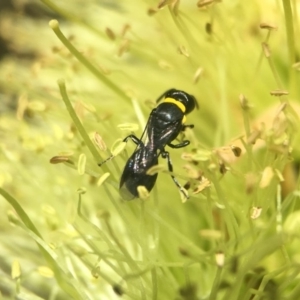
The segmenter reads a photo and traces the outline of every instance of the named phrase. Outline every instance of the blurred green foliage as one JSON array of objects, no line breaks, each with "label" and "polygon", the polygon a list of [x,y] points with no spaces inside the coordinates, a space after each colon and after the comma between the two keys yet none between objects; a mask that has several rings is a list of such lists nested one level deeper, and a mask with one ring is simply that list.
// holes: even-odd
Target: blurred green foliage
[{"label": "blurred green foliage", "polygon": [[[299,5],[297,1],[219,1],[215,0],[193,1],[81,1],[16,0],[0,2],[0,206],[2,213],[0,224],[0,298],[5,299],[119,299],[207,299],[254,300],[263,299],[300,299],[299,278],[300,264],[299,249],[299,132],[299,43]],[[141,134],[157,97],[166,90],[174,87],[195,95],[201,108],[188,116],[188,123],[196,126],[183,134],[192,142],[186,149],[170,150],[176,177],[189,189],[190,199],[182,204],[179,192],[167,173],[162,172],[148,200],[122,201],[118,192],[118,181],[126,160],[135,147],[131,143],[116,157],[99,168],[98,164],[116,150],[122,139],[133,131],[137,136]]]}]

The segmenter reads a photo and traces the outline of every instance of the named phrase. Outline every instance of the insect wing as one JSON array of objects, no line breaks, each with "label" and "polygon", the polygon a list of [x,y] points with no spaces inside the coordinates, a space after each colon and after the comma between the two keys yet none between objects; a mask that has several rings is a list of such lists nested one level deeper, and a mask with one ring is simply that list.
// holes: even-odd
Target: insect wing
[{"label": "insect wing", "polygon": [[154,108],[151,113],[148,119],[147,123],[139,140],[140,140],[140,144],[138,144],[135,150],[136,153],[139,148],[142,148],[147,144],[149,143],[149,139],[151,139],[151,135],[149,138],[149,127],[150,129],[153,125],[152,126],[153,120],[153,113],[155,110]]},{"label": "insect wing", "polygon": [[120,193],[121,197],[125,200],[131,200],[139,196],[137,189],[138,186],[144,186],[149,191],[151,191],[156,181],[157,174],[151,175],[146,174],[147,170],[154,165],[158,164],[158,161],[156,153],[148,152],[147,148],[143,146],[139,147],[129,159],[126,164],[120,181]]}]

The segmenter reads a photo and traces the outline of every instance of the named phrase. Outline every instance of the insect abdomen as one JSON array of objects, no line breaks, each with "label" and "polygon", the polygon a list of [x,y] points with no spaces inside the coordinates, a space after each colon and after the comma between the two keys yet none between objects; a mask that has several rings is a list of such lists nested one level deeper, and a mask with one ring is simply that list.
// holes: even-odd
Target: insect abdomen
[{"label": "insect abdomen", "polygon": [[137,189],[138,186],[143,186],[150,192],[155,184],[158,174],[150,175],[146,174],[147,170],[151,167],[158,164],[158,159],[156,155],[149,157],[145,162],[145,158],[143,154],[148,153],[144,148],[136,151],[129,159],[124,169],[120,182],[120,193],[121,197],[125,200],[131,200],[139,196]]}]

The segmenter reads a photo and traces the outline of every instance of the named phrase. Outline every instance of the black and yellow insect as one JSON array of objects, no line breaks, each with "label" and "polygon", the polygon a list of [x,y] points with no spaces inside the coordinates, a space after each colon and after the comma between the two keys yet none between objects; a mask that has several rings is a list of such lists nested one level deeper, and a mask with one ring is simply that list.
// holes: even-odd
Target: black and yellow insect
[{"label": "black and yellow insect", "polygon": [[168,169],[174,182],[184,196],[188,198],[186,192],[179,183],[172,173],[173,169],[170,157],[169,152],[165,150],[166,145],[172,148],[181,148],[189,145],[190,141],[186,140],[176,144],[171,143],[177,138],[181,131],[188,127],[193,128],[193,125],[186,125],[186,115],[193,111],[197,104],[195,97],[183,91],[171,89],[161,95],[156,102],[163,100],[157,107],[152,110],[141,138],[140,139],[133,135],[127,136],[124,140],[125,143],[130,139],[137,145],[136,149],[126,163],[120,182],[120,191],[121,197],[125,200],[130,200],[139,197],[138,186],[144,186],[150,192],[155,184],[158,174],[151,175],[147,174],[147,170],[158,164],[158,160],[159,156],[166,159],[168,164]]}]

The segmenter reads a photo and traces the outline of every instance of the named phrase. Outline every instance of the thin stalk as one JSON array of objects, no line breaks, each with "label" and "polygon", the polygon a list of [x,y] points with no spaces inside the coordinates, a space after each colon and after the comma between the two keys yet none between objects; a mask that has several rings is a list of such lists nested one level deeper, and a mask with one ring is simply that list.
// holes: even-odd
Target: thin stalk
[{"label": "thin stalk", "polygon": [[288,0],[282,0],[284,10],[286,27],[287,41],[289,56],[289,61],[291,67],[295,61],[295,45],[294,32],[293,19],[293,15],[290,1]]},{"label": "thin stalk", "polygon": [[[293,22],[294,22],[291,4],[290,0],[282,0],[285,17],[286,31],[287,38],[287,42],[289,57],[289,66],[290,82],[290,86],[292,91],[296,91],[298,87],[296,84],[296,76],[295,71],[292,67],[296,60],[295,39],[294,26]],[[296,5],[295,7],[295,11],[297,9]]]},{"label": "thin stalk", "polygon": [[221,275],[223,268],[220,268],[220,266],[217,270],[216,276],[215,276],[213,284],[211,291],[211,293],[209,297],[209,300],[215,300],[217,297],[217,292],[218,294],[221,279]]},{"label": "thin stalk", "polygon": [[82,138],[93,156],[97,163],[100,163],[102,159],[96,148],[93,144],[84,128],[77,115],[68,97],[66,89],[65,82],[62,80],[58,80],[58,83],[61,95],[65,105],[72,120],[74,124],[78,130]]},{"label": "thin stalk", "polygon": [[158,285],[157,278],[157,271],[155,267],[151,270],[152,287],[152,300],[157,300],[158,288],[157,283]]},{"label": "thin stalk", "polygon": [[4,190],[0,188],[0,193],[14,209],[28,230],[28,234],[35,240],[38,246],[40,251],[43,255],[49,266],[51,268],[55,275],[57,282],[64,291],[71,296],[72,299],[85,299],[86,297],[79,290],[75,283],[73,278],[64,272],[63,268],[59,265],[58,260],[54,252],[52,253],[48,246],[43,239],[42,235],[40,233],[16,199],[9,194]]},{"label": "thin stalk", "polygon": [[[79,17],[68,11],[63,9],[51,1],[49,0],[39,0],[43,3],[49,8],[54,11],[68,20],[69,20],[76,23],[88,28],[90,30],[91,30],[99,36],[101,36],[101,32],[95,27],[92,26],[83,21],[82,14],[79,14],[80,17]],[[102,34],[103,37],[105,35],[103,34]]]},{"label": "thin stalk", "polygon": [[93,74],[102,82],[118,95],[123,98],[127,101],[130,101],[130,98],[126,96],[126,94],[116,85],[102,73],[86,58],[78,51],[68,39],[64,36],[59,27],[59,22],[56,20],[50,20],[49,25],[60,40],[71,53],[71,54],[75,57]]}]

